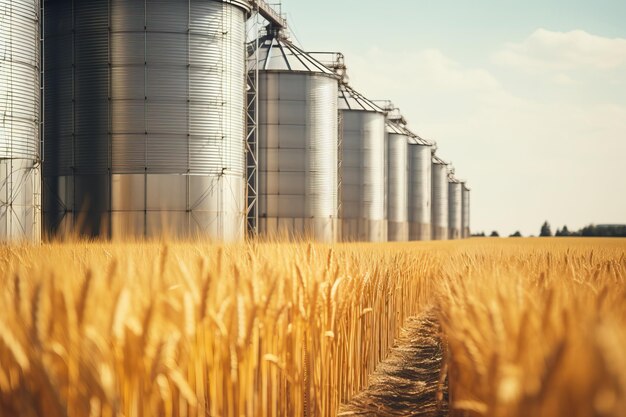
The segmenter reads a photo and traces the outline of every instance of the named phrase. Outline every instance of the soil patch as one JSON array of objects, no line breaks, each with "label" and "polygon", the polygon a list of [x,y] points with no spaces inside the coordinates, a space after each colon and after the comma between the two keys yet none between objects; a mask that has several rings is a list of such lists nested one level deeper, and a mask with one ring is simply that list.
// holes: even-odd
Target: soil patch
[{"label": "soil patch", "polygon": [[409,319],[388,358],[381,363],[371,377],[369,388],[361,392],[348,403],[341,407],[338,415],[343,417],[352,416],[416,416],[443,417],[448,415],[447,379],[442,369],[444,358],[444,351],[440,336],[440,327],[432,311],[423,315]]}]

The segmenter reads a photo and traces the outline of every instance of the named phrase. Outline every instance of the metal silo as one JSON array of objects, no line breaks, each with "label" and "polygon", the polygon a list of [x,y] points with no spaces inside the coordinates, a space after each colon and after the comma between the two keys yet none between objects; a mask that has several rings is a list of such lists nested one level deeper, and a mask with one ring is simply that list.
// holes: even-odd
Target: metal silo
[{"label": "metal silo", "polygon": [[469,238],[471,234],[470,227],[470,190],[466,183],[463,183],[462,194],[462,238]]},{"label": "metal silo", "polygon": [[387,192],[388,236],[388,241],[408,241],[409,237],[408,208],[408,183],[409,179],[408,156],[408,143],[411,139],[412,134],[404,126],[401,121],[392,120],[388,120],[387,125],[387,174],[388,188]]},{"label": "metal silo", "polygon": [[432,240],[448,240],[448,164],[433,154],[432,163],[432,225]]},{"label": "metal silo", "polygon": [[359,241],[382,242],[387,240],[387,223],[385,216],[385,114],[382,109],[347,85],[341,84],[339,91],[339,104],[341,125],[340,170],[341,187],[340,194],[341,209],[340,210],[342,239],[346,241]]},{"label": "metal silo", "polygon": [[425,140],[416,136],[409,143],[409,239],[412,240],[431,240],[431,199],[432,195],[431,178],[431,172],[432,144]]},{"label": "metal silo", "polygon": [[258,229],[261,236],[305,239],[332,242],[338,238],[338,107],[337,102],[338,78],[335,73],[308,55],[292,43],[279,31],[271,31],[269,35],[259,40],[259,49],[251,54],[250,69],[255,70],[258,62],[258,108],[258,200],[259,218]]},{"label": "metal silo", "polygon": [[243,237],[245,213],[245,23],[249,2],[234,0],[72,0],[45,0],[45,112],[45,134],[46,140],[44,172],[46,224],[51,232],[73,229],[83,233],[107,236],[153,236],[168,232],[178,236],[202,235],[218,239],[235,240]]},{"label": "metal silo", "polygon": [[40,59],[39,2],[35,0],[0,0],[0,241],[27,240],[36,240],[40,238],[40,133]]},{"label": "metal silo", "polygon": [[448,181],[448,200],[449,204],[448,215],[448,223],[449,239],[454,240],[462,238],[462,194],[463,184],[451,175]]}]

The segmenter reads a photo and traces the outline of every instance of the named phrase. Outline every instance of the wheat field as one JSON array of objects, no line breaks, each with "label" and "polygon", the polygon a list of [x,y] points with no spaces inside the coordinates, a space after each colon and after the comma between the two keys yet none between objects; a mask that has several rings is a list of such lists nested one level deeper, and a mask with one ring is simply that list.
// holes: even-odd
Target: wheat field
[{"label": "wheat field", "polygon": [[459,250],[445,266],[444,279],[439,292],[440,317],[449,351],[449,371],[451,406],[459,416],[546,416],[582,417],[587,416],[626,416],[626,240],[566,239],[531,240],[523,243],[509,240],[481,244],[474,242]]},{"label": "wheat field", "polygon": [[407,319],[428,312],[440,321],[447,356],[441,375],[447,375],[452,416],[626,416],[626,240],[539,239],[473,239],[468,241],[389,244],[246,243],[223,246],[206,242],[130,242],[126,243],[76,242],[0,247],[0,387],[0,416],[335,416],[340,405],[365,388],[377,365],[386,357]]}]

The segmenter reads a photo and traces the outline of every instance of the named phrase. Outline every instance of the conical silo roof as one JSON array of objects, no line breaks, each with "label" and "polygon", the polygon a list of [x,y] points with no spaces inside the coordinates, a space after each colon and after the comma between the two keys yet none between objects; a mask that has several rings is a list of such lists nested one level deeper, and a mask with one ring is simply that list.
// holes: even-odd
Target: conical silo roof
[{"label": "conical silo roof", "polygon": [[432,142],[422,138],[409,129],[401,120],[392,120],[387,120],[387,131],[388,133],[405,135],[409,137],[409,143],[414,144],[426,146],[433,146]]},{"label": "conical silo roof", "polygon": [[387,103],[383,110],[387,113],[387,133],[406,135],[410,138],[410,143],[427,146],[433,146],[435,143],[422,138],[407,127],[407,122],[399,108],[393,106],[393,104],[389,101],[378,101],[381,102]]},{"label": "conical silo roof", "polygon": [[337,78],[335,72],[328,68],[294,44],[279,32],[274,34],[269,34],[260,39],[256,58],[252,49],[249,59],[249,70],[255,70],[257,62],[259,71],[287,71],[292,72],[315,73],[323,74]]},{"label": "conical silo roof", "polygon": [[384,110],[373,102],[359,93],[347,84],[341,84],[339,90],[339,100],[338,105],[340,110],[369,111],[373,112],[384,113]]},{"label": "conical silo roof", "polygon": [[413,132],[407,128],[406,129],[410,132],[411,136],[411,140],[410,143],[413,144],[425,146],[433,146],[433,142],[430,141],[421,137]]},{"label": "conical silo roof", "polygon": [[418,145],[427,146],[432,146],[435,144],[428,140],[421,137],[415,133],[407,127],[406,121],[403,116],[398,117],[400,118],[388,120],[396,128],[400,129],[405,133],[401,133],[410,137],[409,143]]},{"label": "conical silo roof", "polygon": [[432,160],[434,164],[443,165],[447,165],[449,164],[442,159],[436,155],[433,155]]},{"label": "conical silo roof", "polygon": [[411,137],[412,133],[402,124],[396,121],[392,120],[387,120],[386,128],[388,133],[395,134],[403,135]]}]

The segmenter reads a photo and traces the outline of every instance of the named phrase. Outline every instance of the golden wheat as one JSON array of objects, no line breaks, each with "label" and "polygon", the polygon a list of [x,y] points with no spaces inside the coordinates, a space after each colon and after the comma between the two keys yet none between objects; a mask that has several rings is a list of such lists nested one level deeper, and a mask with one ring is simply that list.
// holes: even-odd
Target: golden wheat
[{"label": "golden wheat", "polygon": [[3,415],[90,416],[226,416],[333,415],[339,404],[364,387],[371,372],[388,351],[405,318],[419,313],[428,302],[431,263],[426,252],[407,248],[391,251],[372,245],[352,245],[333,248],[321,245],[264,243],[221,246],[202,243],[121,243],[109,244],[78,242],[69,244],[0,248],[0,296],[6,311],[0,318],[0,405]]},{"label": "golden wheat", "polygon": [[387,356],[405,320],[435,306],[447,348],[451,408],[453,415],[518,416],[626,416],[626,243],[622,240],[481,240],[458,242],[323,245],[302,243],[256,243],[218,245],[202,242],[54,243],[38,246],[0,247],[0,301],[5,308],[0,318],[0,416],[334,416],[339,406],[365,387],[376,366]]},{"label": "golden wheat", "polygon": [[622,240],[548,239],[544,240],[474,241],[464,244],[462,253],[453,255],[444,267],[446,279],[439,291],[438,305],[449,352],[449,382],[453,416],[538,416],[626,416],[626,242]]}]

